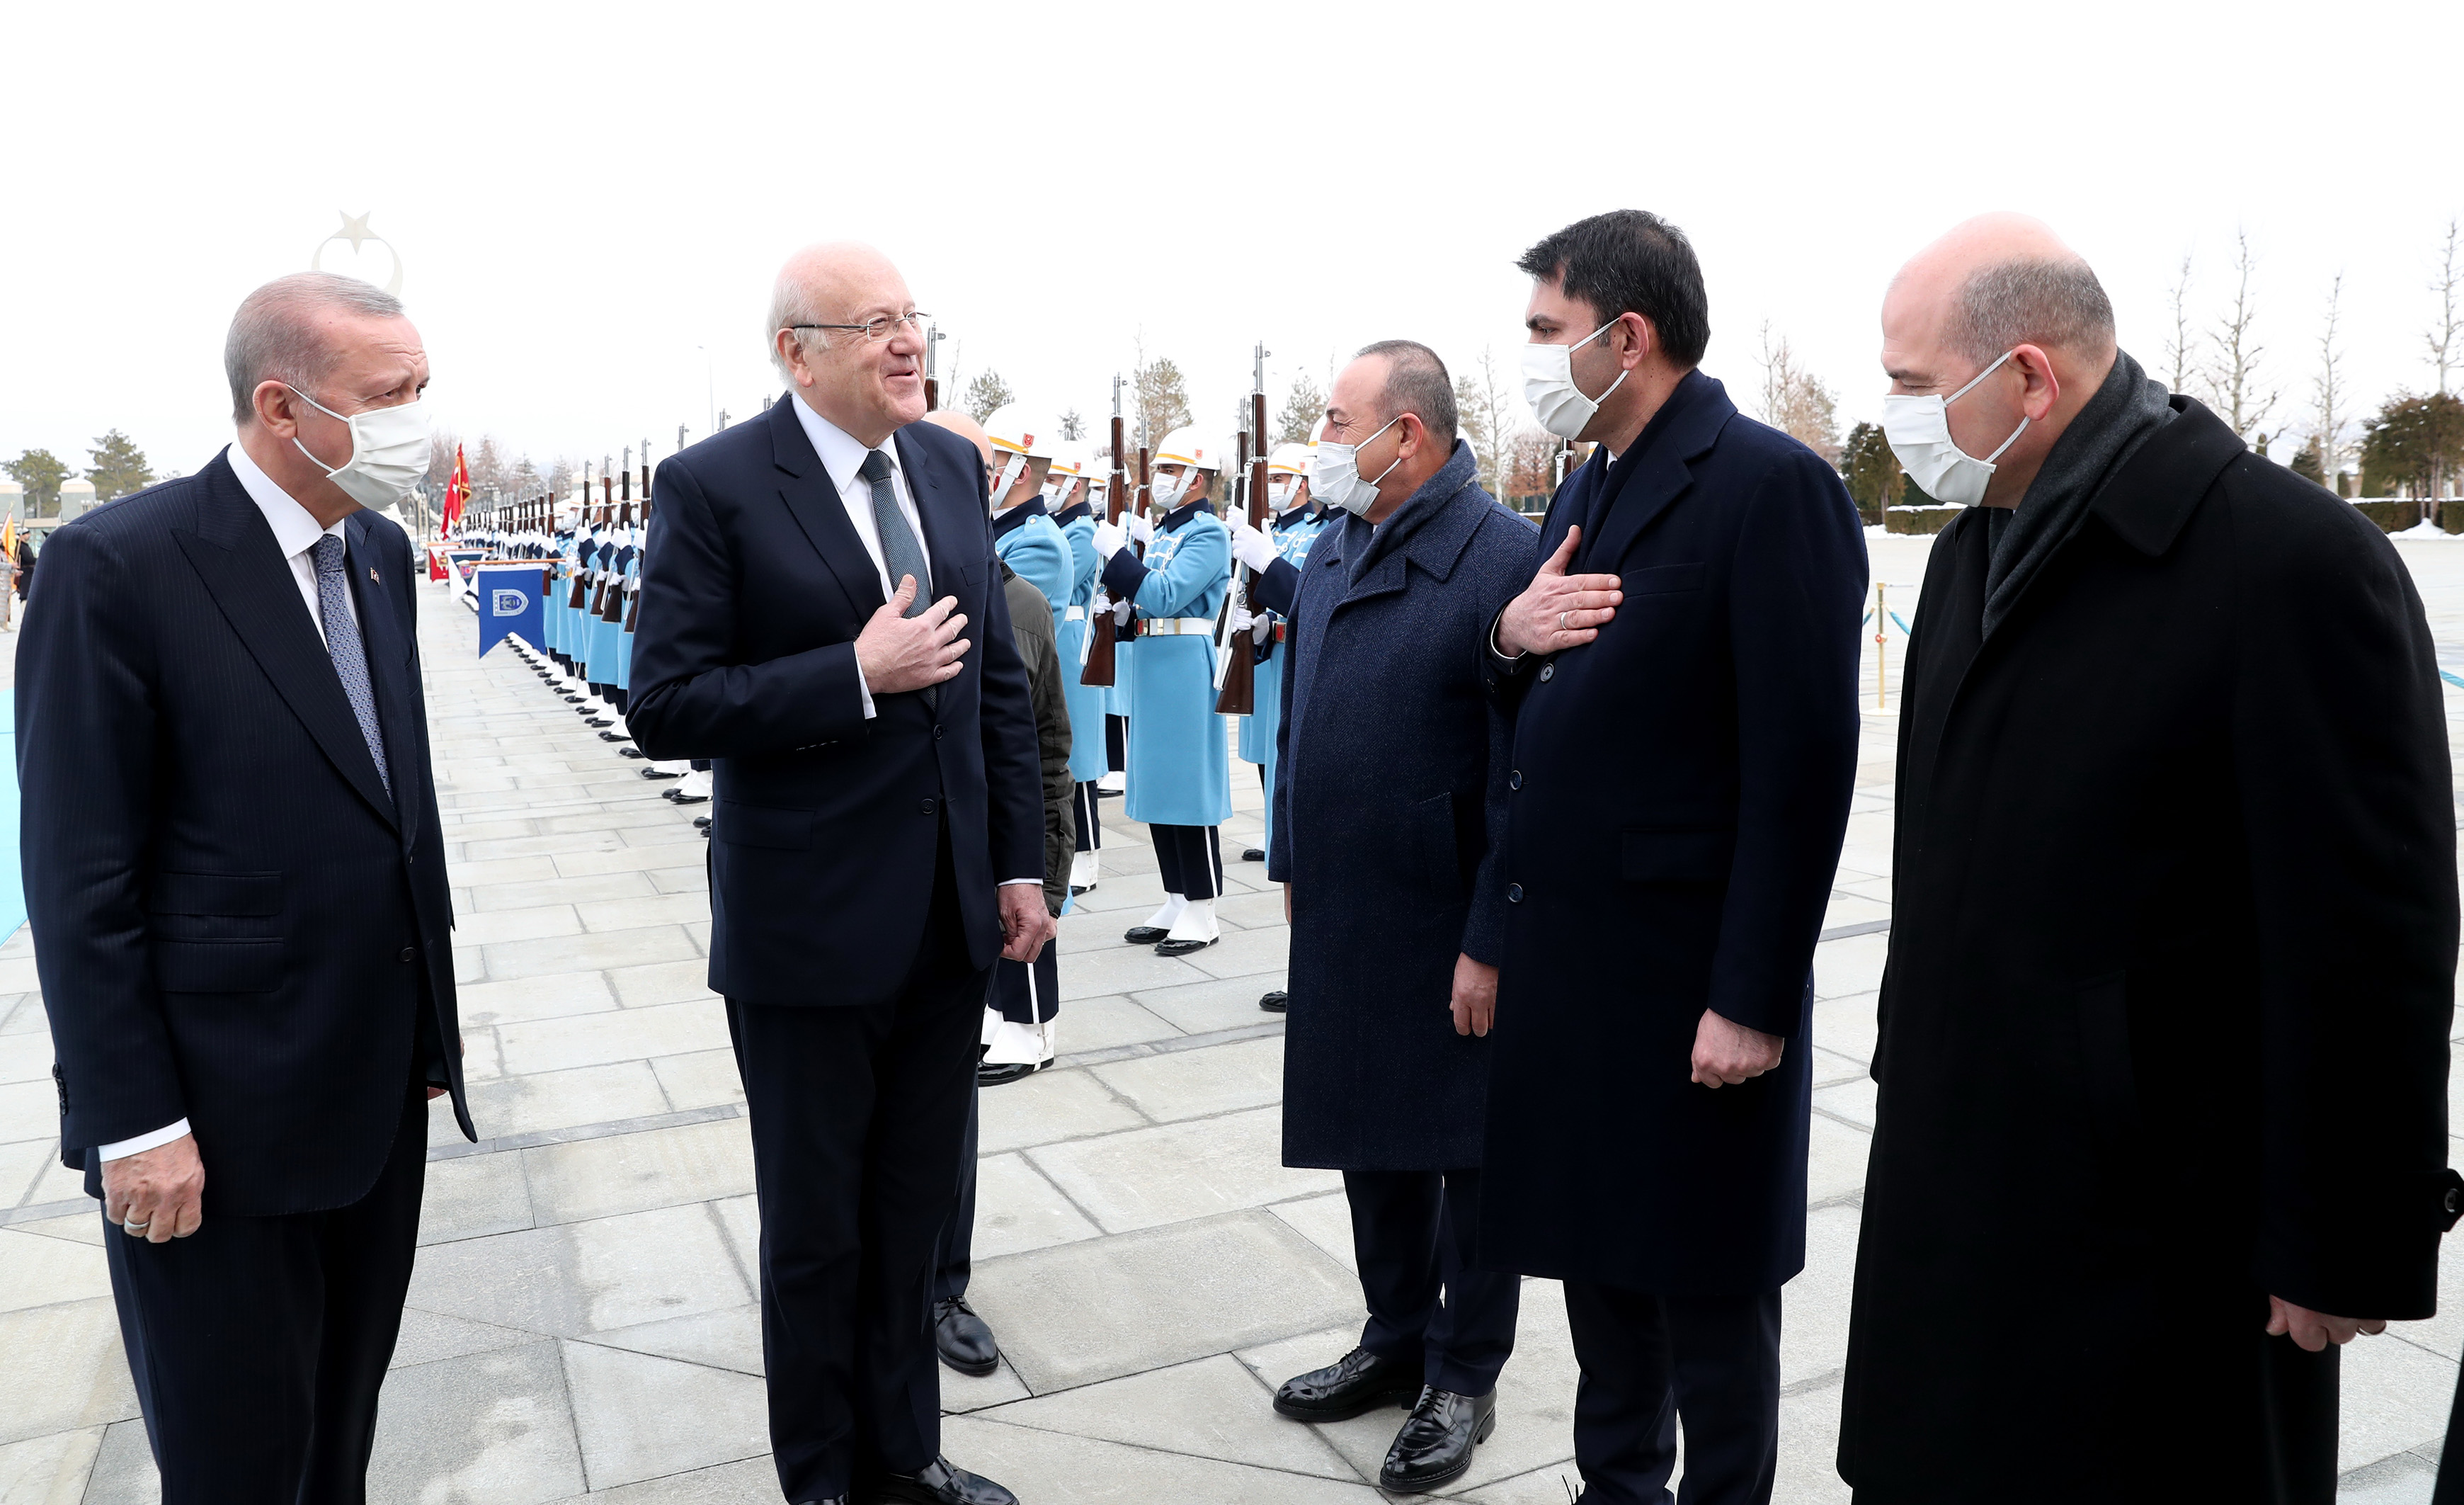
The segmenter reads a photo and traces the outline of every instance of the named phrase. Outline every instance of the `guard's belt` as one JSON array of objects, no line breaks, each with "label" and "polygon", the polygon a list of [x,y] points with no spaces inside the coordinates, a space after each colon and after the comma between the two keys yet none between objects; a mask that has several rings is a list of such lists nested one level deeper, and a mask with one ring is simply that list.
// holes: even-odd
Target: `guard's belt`
[{"label": "guard's belt", "polygon": [[1143,618],[1138,619],[1138,630],[1141,634],[1171,635],[1213,635],[1217,624],[1214,617]]}]

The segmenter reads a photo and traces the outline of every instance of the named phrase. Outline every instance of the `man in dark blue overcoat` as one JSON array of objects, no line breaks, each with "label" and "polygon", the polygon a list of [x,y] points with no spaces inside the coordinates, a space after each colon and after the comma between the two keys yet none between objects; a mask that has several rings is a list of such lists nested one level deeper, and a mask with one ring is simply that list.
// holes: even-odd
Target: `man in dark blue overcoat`
[{"label": "man in dark blue overcoat", "polygon": [[1493,1268],[1562,1279],[1579,1366],[1573,1442],[1589,1505],[1663,1501],[1682,1417],[1688,1501],[1768,1501],[1777,1454],[1779,1289],[1804,1263],[1812,960],[1848,815],[1857,749],[1858,619],[1867,575],[1859,519],[1836,472],[1800,442],[1740,415],[1719,383],[1697,370],[1709,332],[1701,270],[1683,232],[1649,213],[1624,210],[1583,220],[1543,239],[1519,263],[1532,277],[1525,392],[1550,432],[1597,447],[1551,499],[1530,585],[1467,650],[1516,716],[1507,784],[1504,945],[1485,1140],[1481,1257]]},{"label": "man in dark blue overcoat", "polygon": [[1500,854],[1510,720],[1471,654],[1442,649],[1476,639],[1529,578],[1532,529],[1481,489],[1470,446],[1459,442],[1452,382],[1435,352],[1408,341],[1369,345],[1335,381],[1311,486],[1342,519],[1314,541],[1289,603],[1268,875],[1287,884],[1292,918],[1284,1132],[1285,1164],[1343,1170],[1368,1317],[1359,1344],[1331,1365],[1290,1379],[1275,1396],[1277,1412],[1306,1421],[1336,1420],[1400,1400],[1413,1406],[1380,1471],[1390,1491],[1425,1492],[1461,1476],[1494,1425],[1495,1383],[1512,1346],[1519,1293],[1517,1277],[1479,1268],[1472,1242],[1479,1216],[1481,1129],[1504,910]]}]

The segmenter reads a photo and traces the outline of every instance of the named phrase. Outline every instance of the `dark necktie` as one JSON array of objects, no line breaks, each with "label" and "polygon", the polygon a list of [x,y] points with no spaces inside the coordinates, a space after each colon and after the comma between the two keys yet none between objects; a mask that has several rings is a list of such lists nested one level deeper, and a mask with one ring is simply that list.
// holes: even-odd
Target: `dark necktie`
[{"label": "dark necktie", "polygon": [[903,615],[913,617],[927,609],[934,597],[924,551],[897,503],[891,478],[891,463],[880,450],[870,450],[860,469],[860,474],[870,485],[872,511],[892,594],[903,578],[911,576],[916,581],[916,595]]},{"label": "dark necktie", "polygon": [[383,734],[377,716],[366,655],[349,602],[341,539],[326,533],[318,539],[312,549],[324,638],[335,668],[387,796],[391,791]]},{"label": "dark necktie", "polygon": [[[911,618],[927,609],[934,598],[924,550],[898,505],[891,482],[891,463],[880,450],[869,450],[858,473],[869,483],[876,530],[892,594],[903,578],[913,577],[917,591],[903,615]],[[927,706],[937,709],[937,686],[924,686],[920,692]]]}]

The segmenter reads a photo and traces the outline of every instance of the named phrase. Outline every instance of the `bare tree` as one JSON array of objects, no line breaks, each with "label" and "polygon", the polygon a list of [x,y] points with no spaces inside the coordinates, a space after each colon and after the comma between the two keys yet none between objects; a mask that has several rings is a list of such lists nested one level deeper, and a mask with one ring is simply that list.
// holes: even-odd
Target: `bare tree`
[{"label": "bare tree", "polygon": [[1064,411],[1057,420],[1061,427],[1061,435],[1063,439],[1075,442],[1087,438],[1087,425],[1083,417],[1074,407]]},{"label": "bare tree", "polygon": [[1763,373],[1762,409],[1764,421],[1806,444],[1828,462],[1837,465],[1840,449],[1836,417],[1837,396],[1819,380],[1796,365],[1785,336],[1775,337],[1768,320],[1761,329]]},{"label": "bare tree", "polygon": [[2459,268],[2459,222],[2452,217],[2445,237],[2438,273],[2430,287],[2439,298],[2440,315],[2426,338],[2437,377],[2437,391],[2448,392],[2450,368],[2464,362],[2464,347],[2459,347],[2459,339],[2464,339],[2464,312],[2458,312],[2458,291],[2464,291],[2464,270]]},{"label": "bare tree", "polygon": [[1494,496],[1500,495],[1507,448],[1510,445],[1518,421],[1511,386],[1500,366],[1492,345],[1484,344],[1477,363],[1457,377],[1458,407],[1463,425],[1477,453],[1481,484]]},{"label": "bare tree", "polygon": [[2251,247],[2246,229],[2236,229],[2233,262],[2234,290],[2230,310],[2220,320],[2212,336],[2216,351],[2210,380],[2217,408],[2229,426],[2250,445],[2264,441],[2259,429],[2273,413],[2280,393],[2261,388],[2260,367],[2265,348],[2257,340],[2255,302],[2252,281],[2257,258]]},{"label": "bare tree", "polygon": [[1326,409],[1326,396],[1306,372],[1296,372],[1276,418],[1277,442],[1306,444]]},{"label": "bare tree", "polygon": [[2337,344],[2342,279],[2341,271],[2333,278],[2326,305],[2324,324],[2319,343],[2320,368],[2313,385],[2318,407],[2316,445],[2322,483],[2333,490],[2340,472],[2342,453],[2339,434],[2343,419],[2339,409],[2343,395],[2340,372],[2342,353]]},{"label": "bare tree", "polygon": [[2168,290],[2167,306],[2172,327],[2167,345],[2167,356],[2170,367],[2168,388],[2176,393],[2187,392],[2198,366],[2197,349],[2201,337],[2190,321],[2189,303],[2192,276],[2192,257],[2188,252],[2182,259],[2176,278]]}]

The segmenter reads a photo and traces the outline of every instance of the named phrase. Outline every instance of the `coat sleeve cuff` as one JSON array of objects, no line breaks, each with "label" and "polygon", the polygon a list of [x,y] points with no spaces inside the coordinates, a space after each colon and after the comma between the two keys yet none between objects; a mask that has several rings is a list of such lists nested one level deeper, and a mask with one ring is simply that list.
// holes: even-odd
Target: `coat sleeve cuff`
[{"label": "coat sleeve cuff", "polygon": [[1104,566],[1103,581],[1107,592],[1115,603],[1133,603],[1149,573],[1131,549],[1126,546],[1113,554]]}]

